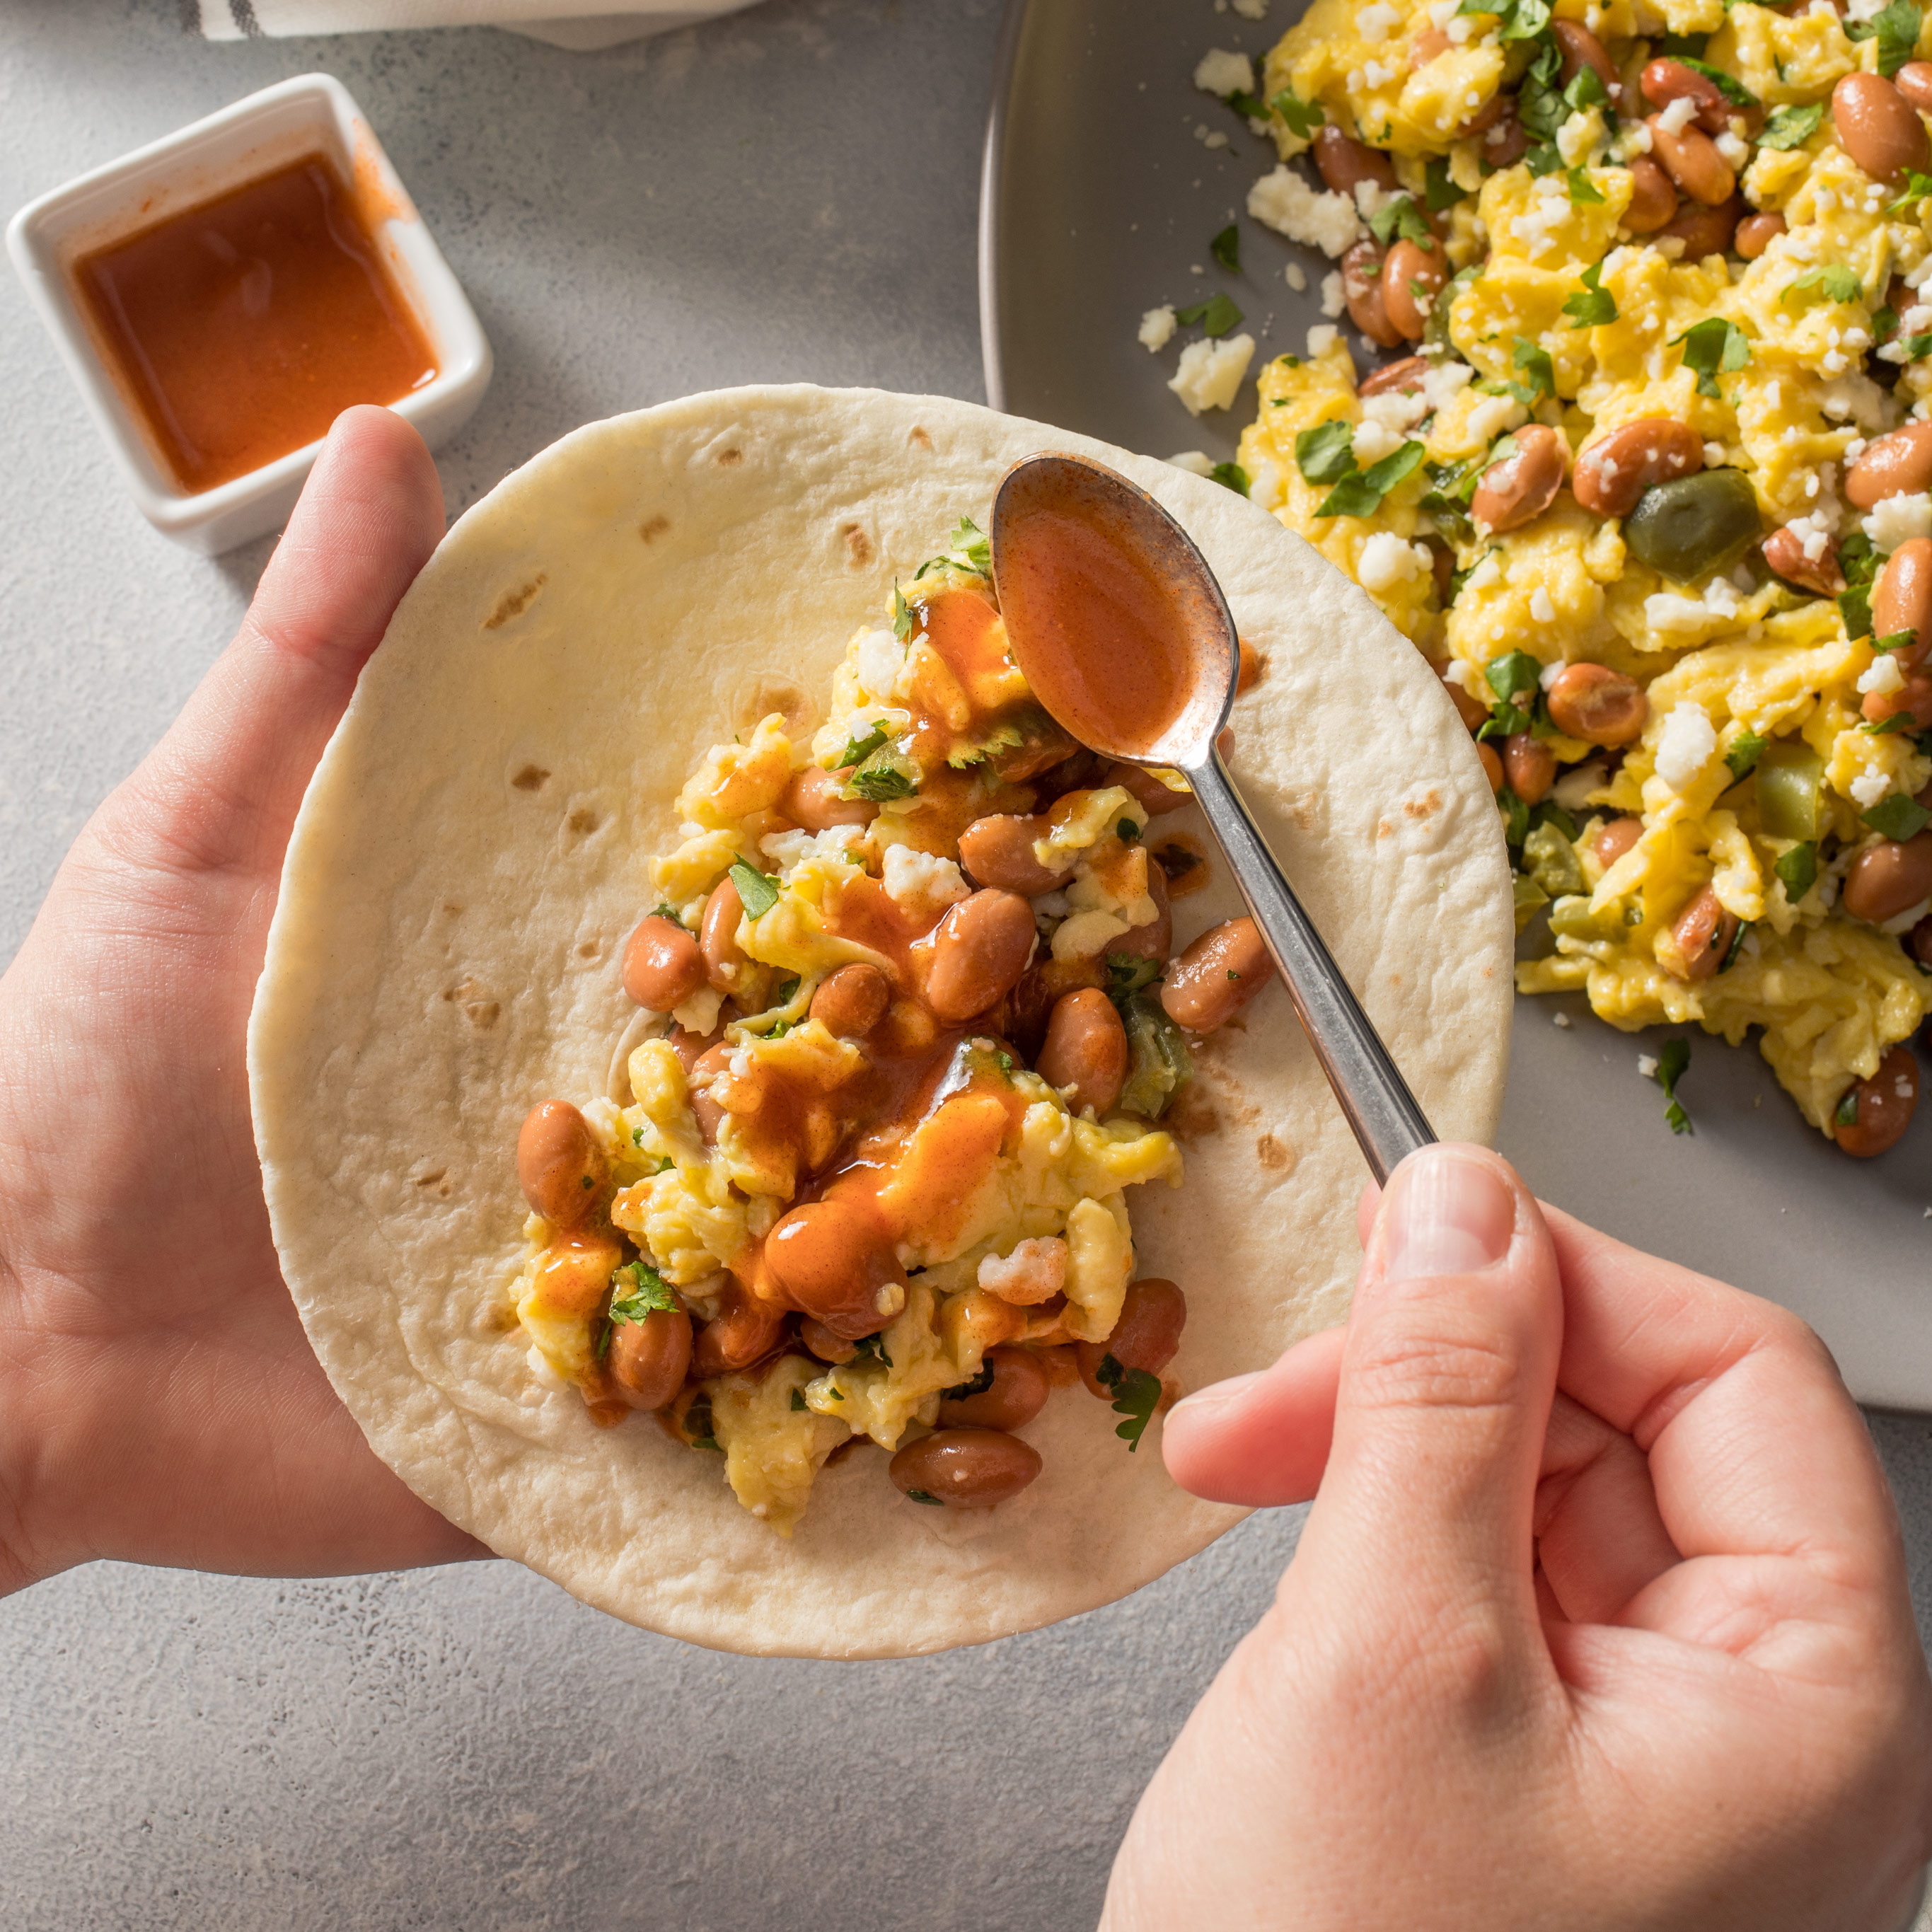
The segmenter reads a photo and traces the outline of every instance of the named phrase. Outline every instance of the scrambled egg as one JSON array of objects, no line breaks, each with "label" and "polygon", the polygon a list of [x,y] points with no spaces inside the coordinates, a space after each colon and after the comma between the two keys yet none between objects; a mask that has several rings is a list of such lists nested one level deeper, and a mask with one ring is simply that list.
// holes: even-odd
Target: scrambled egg
[{"label": "scrambled egg", "polygon": [[[809,743],[794,743],[778,716],[706,753],[678,798],[681,842],[653,861],[652,882],[668,911],[695,932],[714,888],[746,866],[762,881],[743,910],[722,1067],[688,1070],[668,1038],[646,1038],[628,1056],[628,1105],[599,1100],[582,1110],[608,1172],[611,1235],[561,1232],[534,1214],[514,1299],[536,1372],[581,1385],[596,1410],[597,1354],[621,1234],[680,1306],[708,1322],[773,1287],[761,1247],[808,1174],[825,1198],[860,1185],[904,1275],[904,1306],[842,1364],[790,1352],[688,1386],[666,1414],[681,1439],[723,1454],[724,1475],[742,1505],[788,1536],[827,1457],[855,1437],[892,1450],[935,1424],[942,1393],[974,1381],[988,1348],[1010,1342],[1049,1348],[1108,1338],[1134,1271],[1126,1187],[1181,1178],[1174,1140],[1142,1116],[1074,1114],[1061,1094],[988,1038],[945,1039],[917,1000],[896,1000],[872,1044],[925,1073],[914,1116],[872,1124],[855,1168],[842,1102],[874,1056],[809,1014],[818,982],[844,964],[868,962],[903,985],[906,949],[969,892],[956,861],[958,830],[977,816],[1027,804],[1002,772],[1067,754],[1009,662],[990,603],[976,592],[972,610],[926,612],[926,628],[867,628],[853,639],[834,680],[830,720]],[[1073,877],[1042,918],[1047,958],[1070,957],[1061,938],[1076,928],[1083,956],[1157,916],[1144,847],[1123,838],[1145,815],[1121,788],[1072,790],[1047,812],[1036,856]],[[896,772],[871,824],[812,833],[794,827],[780,805],[801,771],[851,766],[854,745],[872,747],[860,769]],[[680,1024],[701,1036],[718,1026],[722,994],[707,988],[675,1010]],[[708,1136],[694,1107],[694,1081],[718,1116]],[[949,569],[934,590],[971,577]]]},{"label": "scrambled egg", "polygon": [[[1828,100],[1834,83],[1887,50],[1870,26],[1816,4],[1794,15],[1720,0],[1556,0],[1554,14],[1593,30],[1622,79],[1614,102],[1588,76],[1565,93],[1552,31],[1534,2],[1488,15],[1438,0],[1317,0],[1269,54],[1258,90],[1284,165],[1306,149],[1323,121],[1393,156],[1398,194],[1373,185],[1315,200],[1280,173],[1257,186],[1250,212],[1339,256],[1353,238],[1414,236],[1430,218],[1456,275],[1430,302],[1415,393],[1360,397],[1355,362],[1334,326],[1260,371],[1258,413],[1240,447],[1251,494],[1365,586],[1389,617],[1502,732],[1532,730],[1567,768],[1534,810],[1502,789],[1524,920],[1550,907],[1549,952],[1519,967],[1523,991],[1583,990],[1600,1016],[1623,1028],[1694,1021],[1736,1042],[1760,1028],[1763,1053],[1809,1121],[1828,1134],[1840,1101],[1932,1006],[1932,984],[1898,937],[1925,908],[1878,928],[1846,913],[1839,885],[1859,850],[1925,822],[1911,801],[1932,776],[1932,734],[1865,727],[1863,693],[1891,688],[1856,596],[1900,542],[1932,532],[1932,500],[1905,496],[1863,515],[1844,499],[1844,472],[1873,436],[1927,414],[1932,386],[1932,313],[1918,292],[1932,277],[1932,183],[1874,182],[1839,145]],[[1582,508],[1567,487],[1532,520],[1493,534],[1471,518],[1470,490],[1510,433],[1534,422],[1556,430],[1574,458],[1612,429],[1648,417],[1694,426],[1707,470],[1741,470],[1755,494],[1763,527],[1846,563],[1848,602],[1773,577],[1757,551],[1676,582],[1632,553],[1623,521]],[[1718,142],[1748,204],[1785,224],[1755,258],[1688,256],[1680,238],[1630,231],[1634,164],[1653,146],[1638,76],[1659,53],[1700,58],[1738,109]],[[1538,691],[1575,662],[1601,664],[1646,687],[1649,712],[1640,740],[1611,755],[1555,726]],[[1754,763],[1766,746],[1810,757],[1816,829],[1800,841],[1766,827]],[[1672,926],[1707,886],[1741,927],[1723,971],[1688,978]],[[1512,166],[1491,166],[1478,130],[1507,89],[1532,148]],[[1318,514],[1337,482],[1408,448],[1418,458],[1386,486]],[[1603,864],[1595,837],[1614,816],[1641,818],[1635,846]],[[1890,63],[1932,52],[1932,13],[1916,47],[1890,48]]]}]

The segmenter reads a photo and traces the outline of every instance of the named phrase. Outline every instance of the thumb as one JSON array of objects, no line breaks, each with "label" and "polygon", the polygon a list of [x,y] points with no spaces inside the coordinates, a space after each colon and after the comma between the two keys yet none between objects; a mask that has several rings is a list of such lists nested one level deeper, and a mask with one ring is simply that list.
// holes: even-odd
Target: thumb
[{"label": "thumb", "polygon": [[96,830],[124,857],[165,869],[276,872],[308,778],[399,602],[441,536],[444,520],[440,486],[428,449],[414,428],[386,410],[362,406],[344,412],[333,426],[236,638],[209,671],[167,734],[103,813]]},{"label": "thumb", "polygon": [[1346,1574],[1354,1617],[1406,1622],[1455,1614],[1480,1600],[1514,1612],[1534,1628],[1532,1513],[1562,1340],[1562,1296],[1554,1250],[1534,1197],[1502,1157],[1478,1147],[1436,1145],[1411,1155],[1392,1174],[1375,1220],[1343,1347],[1329,1459],[1301,1547],[1321,1572]]}]

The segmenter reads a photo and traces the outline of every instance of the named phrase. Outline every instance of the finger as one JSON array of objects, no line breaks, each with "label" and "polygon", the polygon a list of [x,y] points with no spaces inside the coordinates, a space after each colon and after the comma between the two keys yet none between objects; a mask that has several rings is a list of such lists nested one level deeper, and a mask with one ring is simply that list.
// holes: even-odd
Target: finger
[{"label": "finger", "polygon": [[1368,1249],[1376,1218],[1383,1191],[1372,1181],[1363,1187],[1358,1204],[1357,1214],[1358,1240],[1365,1254]]},{"label": "finger", "polygon": [[212,668],[171,729],[106,813],[99,830],[128,857],[166,867],[278,872],[290,828],[314,767],[398,603],[442,533],[443,506],[434,464],[416,430],[388,410],[365,406],[348,410],[334,423],[236,638]]},{"label": "finger", "polygon": [[1409,1156],[1391,1175],[1378,1214],[1346,1332],[1330,1457],[1301,1548],[1319,1570],[1346,1570],[1355,1615],[1372,1622],[1378,1611],[1405,1626],[1478,1602],[1533,1630],[1538,1617],[1532,1582],[1533,1504],[1562,1336],[1562,1303],[1555,1256],[1534,1202],[1508,1164],[1486,1149],[1434,1145]]},{"label": "finger", "polygon": [[1568,1291],[1561,1378],[1568,1392],[1647,1453],[1663,1525],[1684,1558],[1717,1554],[1800,1555],[1874,1583],[1903,1579],[1896,1515],[1868,1432],[1822,1344],[1799,1319],[1767,1301],[1630,1249],[1552,1210],[1547,1216]]},{"label": "finger", "polygon": [[1303,1502],[1314,1496],[1328,1456],[1346,1329],[1339,1327],[1319,1333],[1290,1348],[1270,1369],[1214,1384],[1183,1400],[1170,1412],[1163,1425],[1162,1450],[1168,1471],[1178,1486],[1205,1499],[1258,1508]]},{"label": "finger", "polygon": [[1646,1459],[1632,1440],[1559,1390],[1553,1403],[1544,1450],[1534,1517],[1539,1567],[1564,1618],[1574,1623],[1614,1622],[1640,1592],[1680,1559],[1662,1521]]}]

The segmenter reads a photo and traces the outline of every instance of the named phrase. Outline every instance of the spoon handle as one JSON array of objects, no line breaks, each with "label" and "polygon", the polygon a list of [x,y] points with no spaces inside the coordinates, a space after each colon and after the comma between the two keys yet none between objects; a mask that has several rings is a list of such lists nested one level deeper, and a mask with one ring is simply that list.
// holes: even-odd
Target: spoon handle
[{"label": "spoon handle", "polygon": [[1406,1081],[1260,833],[1217,752],[1204,766],[1187,772],[1197,796],[1234,872],[1314,1052],[1378,1185],[1403,1156],[1437,1138]]}]

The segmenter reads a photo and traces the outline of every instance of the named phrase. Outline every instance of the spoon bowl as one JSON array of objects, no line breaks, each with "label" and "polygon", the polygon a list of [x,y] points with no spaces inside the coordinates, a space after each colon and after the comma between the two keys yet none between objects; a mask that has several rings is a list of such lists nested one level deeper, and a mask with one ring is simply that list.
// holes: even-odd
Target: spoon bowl
[{"label": "spoon bowl", "polygon": [[1420,1108],[1255,824],[1216,747],[1237,694],[1240,651],[1234,622],[1213,572],[1186,532],[1148,493],[1102,464],[1048,452],[1022,459],[1004,478],[994,502],[991,541],[994,578],[1013,656],[1037,700],[1073,738],[1110,759],[1183,771],[1219,841],[1316,1054],[1378,1182],[1406,1154],[1436,1138]]}]

